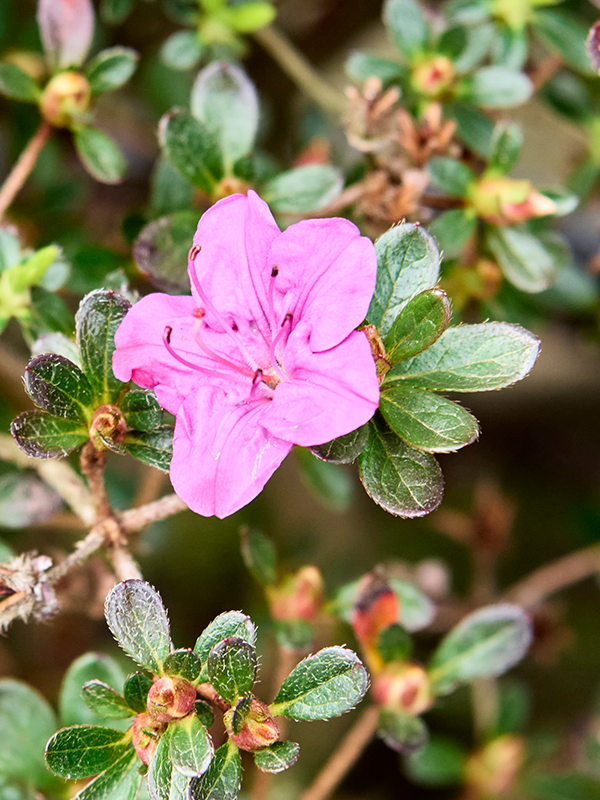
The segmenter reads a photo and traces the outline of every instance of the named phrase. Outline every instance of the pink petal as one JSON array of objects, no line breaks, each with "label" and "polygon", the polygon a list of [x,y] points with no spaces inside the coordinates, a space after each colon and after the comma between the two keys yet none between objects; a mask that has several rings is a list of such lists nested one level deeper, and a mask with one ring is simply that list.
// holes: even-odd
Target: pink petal
[{"label": "pink petal", "polygon": [[172,483],[176,492],[192,510],[201,515],[223,518],[235,512],[255,498],[290,450],[292,445],[273,436],[262,427],[261,422],[272,404],[268,401],[243,404],[233,403],[227,393],[218,387],[202,386],[186,398],[179,410],[175,431],[173,456],[170,473]]},{"label": "pink petal", "polygon": [[309,347],[310,326],[302,325],[292,332],[285,351],[284,368],[291,380],[281,383],[276,387],[269,415],[262,423],[272,435],[292,443],[304,446],[321,444],[352,431],[368,421],[374,414],[379,402],[379,385],[369,343],[362,332],[353,332],[341,343],[328,351],[313,353]]},{"label": "pink petal", "polygon": [[[326,350],[340,343],[365,319],[375,287],[377,266],[374,246],[368,238],[361,236],[358,228],[347,220],[339,218],[302,221],[287,228],[274,242],[268,257],[270,264],[276,264],[279,271],[276,281],[278,310],[281,322],[286,313],[291,313],[294,321],[311,322],[313,329],[309,342],[313,351]],[[282,299],[280,292],[286,293]]]},{"label": "pink petal", "polygon": [[[221,200],[204,213],[199,222],[193,243],[201,247],[201,251],[195,260],[196,273],[204,290],[215,308],[226,318],[232,317],[255,321],[262,333],[270,336],[272,315],[269,310],[268,291],[272,265],[267,258],[272,242],[281,233],[266,203],[250,190],[248,195],[236,194]],[[204,305],[202,298],[198,297],[192,280],[192,290],[200,306]],[[217,327],[209,312],[206,319],[212,326]]]},{"label": "pink petal", "polygon": [[53,69],[60,69],[71,66],[78,67],[83,63],[89,51],[92,42],[94,29],[94,10],[91,0],[39,0],[37,12],[37,16],[40,33],[45,53],[48,60]]}]

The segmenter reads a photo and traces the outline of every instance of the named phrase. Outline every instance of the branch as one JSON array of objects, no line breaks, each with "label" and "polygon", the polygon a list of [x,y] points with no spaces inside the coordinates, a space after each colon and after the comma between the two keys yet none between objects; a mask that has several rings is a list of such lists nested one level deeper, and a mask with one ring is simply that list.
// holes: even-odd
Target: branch
[{"label": "branch", "polygon": [[33,169],[42,150],[52,130],[51,126],[44,121],[27,145],[4,182],[0,190],[0,221],[4,217],[7,210],[22,187]]}]

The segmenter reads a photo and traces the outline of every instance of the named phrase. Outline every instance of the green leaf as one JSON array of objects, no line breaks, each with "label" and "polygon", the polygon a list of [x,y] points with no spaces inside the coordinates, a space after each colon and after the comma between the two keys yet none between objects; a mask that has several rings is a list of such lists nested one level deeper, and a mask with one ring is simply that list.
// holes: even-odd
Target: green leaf
[{"label": "green leaf", "polygon": [[14,64],[4,62],[0,62],[0,93],[10,98],[26,102],[37,103],[41,96],[41,91],[36,81],[32,78],[23,70]]},{"label": "green leaf", "polygon": [[386,352],[386,360],[391,364],[401,361],[414,356],[431,346],[442,334],[447,327],[451,316],[450,302],[446,293],[439,289],[430,289],[415,296],[404,308],[396,319],[384,341]]},{"label": "green leaf", "polygon": [[44,354],[31,360],[26,369],[24,379],[26,390],[34,402],[43,409],[60,418],[78,421],[85,424],[91,420],[93,408],[93,393],[91,385],[84,373],[68,359],[58,355]]},{"label": "green leaf", "polygon": [[11,422],[11,433],[19,447],[28,455],[35,458],[48,458],[65,456],[72,450],[86,442],[89,438],[89,432],[87,427],[76,421],[58,418],[42,412],[23,412]]},{"label": "green leaf", "polygon": [[277,642],[282,648],[295,651],[305,651],[313,644],[315,637],[315,629],[314,625],[306,620],[300,619],[293,620],[274,620],[274,632]]},{"label": "green leaf", "polygon": [[19,262],[21,258],[21,244],[17,234],[9,229],[0,227],[0,273]]},{"label": "green leaf", "polygon": [[180,173],[185,179],[209,194],[213,192],[217,183],[223,176],[222,156],[216,137],[208,130],[206,126],[184,109],[174,109],[163,116],[159,124],[158,136],[160,145],[166,158]]},{"label": "green leaf", "polygon": [[103,50],[94,57],[87,67],[86,76],[90,84],[92,94],[98,94],[117,89],[126,83],[134,73],[139,59],[139,54],[131,48],[117,46]]},{"label": "green leaf", "polygon": [[153,392],[142,390],[133,390],[128,392],[120,403],[120,409],[124,415],[129,427],[141,431],[151,431],[159,425],[162,417],[162,410]]},{"label": "green leaf", "polygon": [[400,713],[390,708],[380,708],[377,735],[384,740],[386,745],[395,751],[409,754],[417,752],[426,745],[428,738],[428,730],[421,718],[407,714]]},{"label": "green leaf", "polygon": [[331,165],[319,164],[311,164],[304,166],[298,167],[279,174],[264,185],[261,192],[261,196],[270,206],[273,212],[277,214],[301,214],[319,210],[331,203],[340,193],[344,184],[343,176],[339,169]]},{"label": "green leaf", "polygon": [[505,26],[501,26],[497,23],[495,29],[495,35],[492,45],[492,62],[497,65],[505,66],[513,69],[521,71],[525,65],[529,54],[529,39],[527,30],[514,30]]},{"label": "green leaf", "polygon": [[345,66],[346,72],[348,76],[358,83],[363,83],[371,77],[376,77],[381,81],[384,86],[390,83],[397,83],[406,77],[407,71],[405,67],[398,63],[385,58],[381,58],[358,52],[354,52],[348,59]]},{"label": "green leaf", "polygon": [[298,720],[329,719],[340,715],[354,708],[362,699],[367,691],[369,680],[367,672],[359,658],[354,652],[343,647],[333,646],[321,650],[314,655],[309,656],[299,663],[283,682],[270,709],[273,716],[283,716]]},{"label": "green leaf", "polygon": [[138,713],[145,713],[147,710],[147,699],[148,693],[153,684],[152,680],[143,673],[137,672],[129,676],[124,683],[123,692],[124,697],[129,707]]},{"label": "green leaf", "polygon": [[502,322],[491,322],[472,325],[463,325],[447,329],[441,337],[428,349],[411,359],[396,364],[386,376],[386,383],[403,382],[407,385],[439,391],[488,391],[508,386],[526,376],[535,362],[539,349],[539,340],[528,331],[516,325]]},{"label": "green leaf", "polygon": [[431,512],[440,504],[443,493],[443,480],[440,468],[433,456],[414,449],[408,445],[386,426],[383,420],[376,417],[371,421],[369,440],[366,448],[359,458],[359,470],[360,478],[368,495],[388,512],[397,516],[412,518],[423,516]]},{"label": "green leaf", "polygon": [[271,539],[259,530],[248,526],[244,526],[240,529],[242,557],[247,568],[255,580],[264,586],[269,586],[275,583],[277,562],[275,547]]},{"label": "green leaf", "polygon": [[327,509],[340,512],[346,511],[350,506],[352,500],[354,488],[351,480],[347,473],[338,465],[326,462],[315,457],[308,449],[298,447],[295,451],[296,458],[300,467],[302,480]]},{"label": "green leaf", "polygon": [[383,11],[383,22],[389,30],[393,40],[404,58],[410,65],[413,61],[415,56],[424,50],[428,42],[428,32],[426,20],[420,6],[412,0],[386,0]]},{"label": "green leaf", "polygon": [[382,337],[386,336],[399,313],[413,296],[436,285],[439,275],[440,255],[434,239],[424,228],[417,224],[403,223],[392,228],[381,236],[375,244],[378,264],[376,288],[368,313],[368,320],[377,326]]},{"label": "green leaf", "polygon": [[170,756],[174,767],[178,772],[187,777],[193,777],[201,775],[208,769],[214,754],[214,748],[210,737],[206,729],[195,714],[191,714],[171,726]]},{"label": "green leaf", "polygon": [[[150,203],[153,216],[162,216],[177,211],[189,210],[193,202],[194,188],[162,155],[157,158],[151,177],[151,194]],[[189,291],[189,281],[184,291]],[[187,268],[187,256],[184,264]]]},{"label": "green leaf", "polygon": [[29,686],[14,679],[1,679],[0,684],[0,774],[4,779],[24,781],[42,790],[55,782],[45,767],[43,755],[48,738],[53,734],[57,726],[55,714],[46,700]]},{"label": "green leaf", "polygon": [[59,707],[60,719],[63,726],[69,726],[81,724],[100,724],[97,715],[93,714],[84,702],[82,695],[82,687],[86,682],[96,680],[101,681],[114,689],[120,688],[124,680],[124,673],[118,664],[111,658],[101,653],[89,652],[79,657],[71,664],[63,679],[59,697]]},{"label": "green leaf", "polygon": [[142,778],[139,771],[139,763],[135,750],[130,748],[113,765],[103,772],[75,796],[74,800],[136,800]]},{"label": "green leaf", "polygon": [[507,67],[494,65],[481,68],[458,84],[456,91],[458,97],[480,107],[488,109],[508,108],[523,104],[530,99],[533,92],[533,85],[530,80],[525,74]]},{"label": "green leaf", "polygon": [[532,625],[529,617],[520,607],[508,604],[499,604],[483,608],[467,616],[445,638],[434,653],[428,667],[432,691],[437,695],[449,694],[458,684],[469,682],[476,678],[501,675],[520,661],[526,653],[532,641]]},{"label": "green leaf", "polygon": [[82,694],[84,701],[90,710],[98,716],[108,719],[124,719],[132,716],[132,711],[128,706],[124,698],[108,685],[98,680],[86,682],[82,688]]},{"label": "green leaf", "polygon": [[240,33],[251,33],[270,24],[275,19],[276,11],[271,3],[258,0],[254,1],[249,1],[225,8],[226,18],[227,24],[234,30]]},{"label": "green leaf", "polygon": [[107,596],[105,606],[105,614],[107,623],[119,645],[141,666],[148,669],[155,674],[162,674],[162,664],[171,651],[170,629],[167,614],[159,594],[151,585],[141,580],[127,580],[116,585]]},{"label": "green leaf", "polygon": [[208,731],[214,722],[214,714],[210,705],[206,702],[198,699],[195,703],[195,714]]},{"label": "green leaf", "polygon": [[174,427],[167,425],[162,425],[148,432],[140,431],[129,432],[123,441],[123,446],[130,455],[148,465],[165,472],[169,471],[172,455]]},{"label": "green leaf", "polygon": [[170,725],[160,738],[148,772],[148,792],[152,800],[182,800],[186,795],[189,779],[174,768],[170,752],[171,739],[175,726]]},{"label": "green leaf", "polygon": [[74,141],[77,152],[84,167],[91,176],[100,182],[108,184],[119,184],[123,179],[128,165],[114,140],[99,130],[89,126],[77,128],[74,132]]},{"label": "green leaf", "polygon": [[240,637],[232,636],[216,644],[210,651],[207,661],[208,677],[210,682],[220,695],[227,703],[231,704],[239,697],[247,695],[251,690],[256,677],[257,665],[257,659],[254,646]]},{"label": "green leaf", "polygon": [[490,226],[487,231],[486,240],[487,245],[497,261],[507,279],[518,288],[529,293],[536,293],[547,289],[553,282],[556,274],[556,270],[553,258],[537,237],[529,233],[524,226]]},{"label": "green leaf", "polygon": [[587,53],[586,40],[588,33],[588,28],[584,25],[573,15],[563,11],[536,9],[533,24],[534,33],[541,40],[543,45],[552,53],[561,57],[574,69],[584,75],[589,76],[596,74]]},{"label": "green leaf", "polygon": [[422,389],[406,386],[392,386],[386,390],[384,385],[380,401],[380,411],[392,430],[414,448],[428,452],[453,452],[471,443],[477,438],[479,431],[477,420],[459,404]]},{"label": "green leaf", "polygon": [[240,637],[253,646],[256,640],[256,629],[249,616],[239,611],[229,611],[221,614],[214,619],[201,634],[194,647],[194,651],[205,666],[210,652],[215,645],[229,637]]},{"label": "green leaf", "polygon": [[316,445],[309,448],[313,454],[324,461],[336,464],[344,464],[354,462],[365,448],[368,438],[368,425],[366,424],[356,430],[322,445]]},{"label": "green leaf", "polygon": [[556,217],[565,216],[573,212],[577,207],[579,203],[579,199],[576,194],[562,187],[554,187],[550,188],[543,188],[541,192],[555,203],[556,207],[552,216]]},{"label": "green leaf", "polygon": [[89,725],[60,729],[48,742],[46,748],[46,761],[48,768],[58,776],[72,780],[93,776],[108,768],[118,760],[131,745],[131,736],[115,729]]},{"label": "green leaf", "polygon": [[454,70],[457,75],[462,75],[472,71],[485,60],[489,57],[490,50],[492,46],[497,29],[496,25],[489,23],[482,23],[475,26],[469,26],[465,29],[467,37],[466,44],[464,48],[453,61]]},{"label": "green leaf", "polygon": [[518,159],[523,140],[523,135],[521,129],[517,124],[509,122],[501,122],[496,125],[491,142],[491,148],[490,157],[486,172],[498,175],[507,175],[515,165]]},{"label": "green leaf", "polygon": [[187,681],[192,682],[199,676],[201,667],[200,661],[196,654],[190,649],[182,648],[172,652],[164,659],[164,671],[167,676],[179,677]]},{"label": "green leaf", "polygon": [[230,175],[234,163],[239,159],[251,153],[255,141],[259,119],[259,108],[258,97],[255,86],[242,69],[225,61],[214,61],[199,73],[193,86],[191,98],[191,112],[215,138],[218,143],[222,154],[226,172]]},{"label": "green leaf", "polygon": [[[59,494],[36,475],[30,472],[10,472],[0,477],[0,527],[12,529],[18,529],[45,522],[62,509],[62,500]],[[7,559],[0,555],[0,562],[4,563]]]},{"label": "green leaf", "polygon": [[461,162],[450,158],[434,158],[429,161],[427,171],[432,184],[447,194],[453,196],[461,198],[467,197],[470,185],[475,182],[475,177],[471,170]]},{"label": "green leaf", "polygon": [[198,38],[196,31],[188,30],[180,30],[168,37],[163,44],[160,51],[160,57],[164,64],[172,69],[184,71],[191,69],[197,65],[201,58],[205,48]]},{"label": "green leaf", "polygon": [[579,773],[566,774],[529,772],[522,780],[523,792],[527,793],[527,797],[533,800],[600,800],[600,788],[597,777]]},{"label": "green leaf", "polygon": [[467,755],[463,747],[452,740],[437,736],[431,738],[423,748],[405,759],[404,765],[410,781],[418,785],[430,787],[442,787],[462,784],[464,777],[464,771],[467,759]]},{"label": "green leaf", "polygon": [[61,332],[68,336],[72,336],[74,328],[74,320],[70,311],[58,296],[40,286],[33,286],[30,291],[31,297],[30,311],[33,319],[33,326],[37,335],[50,332]]},{"label": "green leaf", "polygon": [[188,255],[192,239],[198,224],[198,213],[189,211],[178,211],[153,221],[144,227],[136,239],[133,251],[133,257],[141,273],[158,288],[166,292],[179,293],[190,293],[190,282],[187,269]]},{"label": "green leaf", "polygon": [[436,614],[436,608],[433,602],[414,584],[409,581],[390,576],[387,581],[400,600],[400,623],[410,632],[416,632],[429,626]]},{"label": "green leaf", "polygon": [[114,336],[131,305],[128,300],[112,290],[98,289],[86,295],[81,302],[76,317],[76,329],[77,341],[81,356],[82,368],[91,384],[96,398],[100,404],[112,403],[116,399],[126,385],[114,376],[112,369],[112,359],[115,348]]},{"label": "green leaf", "polygon": [[59,260],[62,254],[60,249],[55,245],[51,245],[40,249],[25,258],[5,271],[12,292],[19,293],[34,285],[39,284],[51,266]]},{"label": "green leaf", "polygon": [[393,624],[383,630],[380,634],[377,643],[377,649],[384,662],[387,663],[394,661],[403,661],[409,659],[412,649],[412,640],[406,629],[401,624]]},{"label": "green leaf", "polygon": [[278,773],[284,771],[295,764],[298,759],[299,755],[300,746],[296,743],[288,741],[278,741],[266,748],[254,752],[254,762],[257,768],[264,772],[273,773]]},{"label": "green leaf", "polygon": [[484,158],[489,157],[490,145],[494,127],[492,121],[479,110],[472,106],[454,101],[449,104],[445,104],[445,114],[457,123],[457,136],[473,150]]},{"label": "green leaf", "polygon": [[103,21],[110,25],[117,25],[124,21],[131,11],[134,0],[101,0],[100,7],[100,14]]},{"label": "green leaf", "polygon": [[239,792],[242,777],[240,756],[238,748],[229,740],[217,750],[209,767],[202,777],[192,779],[189,790],[189,800],[235,800]]},{"label": "green leaf", "polygon": [[550,104],[553,109],[575,123],[580,124],[588,122],[593,113],[593,104],[590,93],[585,82],[579,77],[565,70],[561,70],[548,81],[544,85],[540,90],[540,94],[545,101]]}]

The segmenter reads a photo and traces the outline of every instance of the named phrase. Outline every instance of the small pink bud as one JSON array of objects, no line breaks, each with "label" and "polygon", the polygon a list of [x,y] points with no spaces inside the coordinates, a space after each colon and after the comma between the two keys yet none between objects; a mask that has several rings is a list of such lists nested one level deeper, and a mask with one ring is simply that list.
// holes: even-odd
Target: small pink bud
[{"label": "small pink bud", "polygon": [[230,738],[240,749],[252,752],[267,747],[277,740],[279,736],[279,729],[266,704],[253,697],[250,708],[243,722],[242,728],[237,734],[233,734],[233,722],[234,708],[227,711],[224,716],[224,724]]},{"label": "small pink bud", "polygon": [[385,706],[404,713],[415,715],[421,714],[430,707],[433,699],[430,690],[429,680],[425,671],[421,666],[411,662],[398,663],[394,662],[385,665],[379,674],[373,677],[372,690],[375,701],[378,705]]},{"label": "small pink bud", "polygon": [[471,198],[472,205],[479,217],[493,224],[500,225],[516,225],[533,218],[551,215],[556,212],[556,205],[554,201],[534,189],[530,181],[513,179],[506,177],[482,179],[473,190]]},{"label": "small pink bud", "polygon": [[144,764],[149,765],[159,740],[160,736],[166,729],[166,724],[154,720],[146,713],[136,715],[132,728],[132,741],[137,754]]},{"label": "small pink bud", "polygon": [[164,677],[155,682],[148,693],[147,703],[148,711],[152,719],[160,723],[166,723],[184,717],[192,711],[197,697],[195,687],[191,683],[180,678]]},{"label": "small pink bud", "polygon": [[45,88],[40,103],[40,109],[45,120],[55,127],[68,127],[86,112],[89,107],[91,96],[91,88],[86,78],[78,72],[71,71],[61,73],[52,78]]},{"label": "small pink bud", "polygon": [[356,591],[351,623],[372,671],[377,671],[381,668],[383,663],[378,651],[378,642],[379,636],[384,629],[398,622],[400,617],[400,604],[397,596],[390,586],[385,574],[380,570],[375,570],[363,577],[360,581]]},{"label": "small pink bud", "polygon": [[515,735],[503,735],[493,740],[472,755],[467,762],[465,770],[465,783],[476,791],[477,796],[490,797],[495,797],[509,793],[514,783],[525,757],[525,744],[522,737]]},{"label": "small pink bud", "polygon": [[90,424],[90,437],[96,449],[100,451],[108,449],[106,445],[102,440],[100,434],[106,439],[117,444],[124,440],[127,430],[127,426],[125,418],[119,408],[111,404],[107,404],[97,408]]},{"label": "small pink bud", "polygon": [[444,94],[450,87],[455,77],[455,71],[453,63],[448,57],[441,55],[437,55],[433,58],[419,64],[413,69],[411,80],[412,87],[420,94],[424,95],[431,98],[436,98]]},{"label": "small pink bud", "polygon": [[314,566],[304,566],[294,574],[286,576],[277,587],[268,587],[268,595],[273,619],[290,621],[299,620],[314,621],[322,606],[324,597],[324,584],[320,571]]},{"label": "small pink bud", "polygon": [[37,18],[45,54],[50,67],[54,70],[81,65],[88,54],[92,41],[94,29],[94,10],[91,0],[38,0]]}]

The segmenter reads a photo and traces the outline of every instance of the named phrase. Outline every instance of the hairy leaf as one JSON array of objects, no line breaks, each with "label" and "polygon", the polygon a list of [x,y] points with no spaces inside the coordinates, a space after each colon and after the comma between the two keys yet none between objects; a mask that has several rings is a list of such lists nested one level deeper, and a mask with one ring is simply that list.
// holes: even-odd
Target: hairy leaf
[{"label": "hairy leaf", "polygon": [[188,210],[179,210],[153,221],[144,227],[135,241],[133,255],[137,267],[156,287],[167,292],[190,293],[190,282],[187,270],[188,254],[191,242],[198,223],[198,213]]},{"label": "hairy leaf", "polygon": [[127,164],[119,148],[113,139],[99,130],[92,127],[87,126],[74,129],[74,141],[77,152],[83,165],[90,175],[100,182],[108,184],[119,184],[123,179],[127,168]]},{"label": "hairy leaf", "polygon": [[139,771],[139,763],[135,750],[130,748],[113,765],[99,775],[77,794],[75,800],[136,800],[142,778]]},{"label": "hairy leaf", "polygon": [[245,526],[240,529],[242,557],[246,566],[254,578],[262,585],[269,586],[275,582],[276,576],[276,551],[272,540],[259,530],[255,528]]},{"label": "hairy leaf", "polygon": [[174,428],[169,425],[161,425],[150,431],[133,431],[128,433],[123,441],[123,446],[130,455],[148,465],[165,472],[169,471],[172,455]]},{"label": "hairy leaf", "polygon": [[93,408],[93,392],[91,384],[81,369],[66,358],[58,355],[46,354],[35,357],[30,361],[26,368],[24,380],[27,392],[37,405],[57,417],[87,423],[91,420]]},{"label": "hairy leaf", "polygon": [[233,636],[221,641],[212,648],[208,656],[207,664],[209,681],[224,700],[231,704],[236,698],[247,695],[252,688],[256,677],[257,665],[256,653],[253,645],[239,637]]},{"label": "hairy leaf", "polygon": [[150,431],[156,428],[160,423],[162,416],[162,410],[153,392],[142,390],[133,390],[128,392],[120,403],[120,409],[123,413],[129,427],[141,431]]},{"label": "hairy leaf", "polygon": [[117,761],[131,745],[130,736],[118,730],[98,726],[87,725],[61,729],[49,740],[46,749],[46,762],[49,769],[57,775],[69,779],[78,779],[96,775],[109,767]]},{"label": "hairy leaf", "polygon": [[257,768],[264,772],[273,773],[278,773],[287,769],[295,764],[299,756],[299,752],[300,748],[298,744],[290,741],[278,741],[266,748],[259,750],[254,753],[254,761]]},{"label": "hairy leaf", "polygon": [[323,164],[310,164],[295,168],[279,174],[264,185],[261,192],[262,197],[270,206],[273,212],[277,214],[300,214],[315,211],[325,207],[339,195],[343,187],[344,182],[342,173],[334,166]]},{"label": "hairy leaf", "polygon": [[90,652],[82,655],[71,664],[63,679],[59,697],[59,710],[61,722],[65,727],[80,724],[103,724],[84,702],[82,695],[82,686],[87,682],[96,680],[102,682],[115,690],[119,689],[123,684],[125,676],[121,668],[114,659],[101,653]]},{"label": "hairy leaf", "polygon": [[196,714],[191,714],[172,725],[170,748],[170,755],[174,768],[184,776],[191,777],[202,775],[208,768],[213,757],[214,751],[212,741],[206,729]]},{"label": "hairy leaf", "polygon": [[164,115],[159,124],[159,142],[166,158],[189,182],[210,194],[215,190],[216,183],[223,177],[222,155],[216,138],[205,125],[184,109],[175,109]]},{"label": "hairy leaf", "polygon": [[498,262],[506,278],[515,286],[525,292],[536,293],[546,289],[553,283],[556,273],[556,266],[550,253],[538,238],[528,232],[524,226],[504,227],[494,226],[487,231],[486,243]]},{"label": "hairy leaf", "polygon": [[82,688],[82,694],[84,701],[90,710],[98,716],[110,719],[124,719],[132,716],[132,711],[123,697],[111,687],[99,680],[93,680],[85,683]]},{"label": "hairy leaf", "polygon": [[89,440],[89,432],[87,427],[76,421],[58,418],[42,412],[23,412],[11,422],[11,433],[19,447],[28,455],[35,458],[47,458],[64,456],[77,447]]},{"label": "hairy leaf", "polygon": [[392,708],[380,708],[377,733],[391,749],[408,754],[417,752],[428,742],[428,730],[422,718],[398,712]]},{"label": "hairy leaf", "polygon": [[249,616],[240,611],[229,611],[221,614],[214,619],[201,634],[194,647],[194,651],[204,665],[207,661],[209,653],[215,645],[229,637],[240,637],[253,646],[256,640],[256,629]]},{"label": "hairy leaf", "polygon": [[164,670],[166,675],[180,677],[187,681],[194,682],[199,675],[201,667],[200,661],[196,654],[190,649],[185,649],[181,648],[172,652],[164,659]]},{"label": "hairy leaf", "polygon": [[229,740],[217,750],[208,769],[201,778],[192,778],[189,790],[189,800],[235,800],[239,791],[242,777],[240,756],[238,748]]},{"label": "hairy leaf", "polygon": [[399,314],[385,339],[386,359],[390,364],[415,356],[433,344],[442,334],[448,325],[451,314],[450,302],[446,293],[439,289],[429,289],[413,297]]},{"label": "hairy leaf", "polygon": [[313,454],[324,461],[336,464],[344,464],[354,462],[365,448],[368,438],[368,425],[366,424],[356,430],[322,445],[316,445],[309,448]]},{"label": "hairy leaf", "polygon": [[138,53],[130,48],[118,46],[103,50],[94,57],[87,67],[86,73],[93,95],[117,89],[126,83],[134,73],[139,57]]},{"label": "hairy leaf", "polygon": [[153,684],[152,680],[142,673],[136,672],[129,676],[124,684],[123,691],[124,697],[129,707],[138,713],[145,713],[147,710],[147,699],[148,693]]}]

